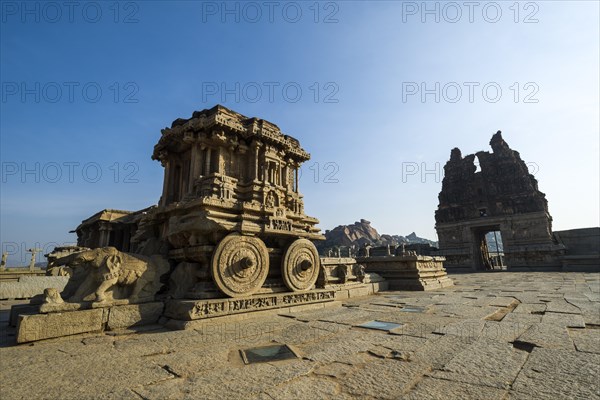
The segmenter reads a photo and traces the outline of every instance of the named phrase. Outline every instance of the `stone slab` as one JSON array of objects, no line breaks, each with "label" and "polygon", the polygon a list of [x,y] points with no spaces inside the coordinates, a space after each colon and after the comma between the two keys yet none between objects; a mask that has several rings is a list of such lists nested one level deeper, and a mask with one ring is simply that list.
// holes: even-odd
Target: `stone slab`
[{"label": "stone slab", "polygon": [[382,282],[378,282],[359,284],[354,283],[350,285],[331,285],[327,287],[328,289],[335,290],[335,300],[343,300],[351,298],[368,296],[378,292],[385,291],[389,289],[389,282],[385,281],[380,281]]},{"label": "stone slab", "polygon": [[501,322],[509,322],[530,325],[536,323],[540,323],[543,317],[542,315],[522,313],[511,312],[504,316]]},{"label": "stone slab", "polygon": [[542,323],[544,323],[567,327],[572,328],[585,328],[585,323],[584,319],[581,315],[575,314],[556,313],[552,312],[546,312],[542,318]]},{"label": "stone slab", "polygon": [[600,354],[600,329],[586,329],[582,330],[572,330],[570,333],[574,343],[577,351],[584,352]]},{"label": "stone slab", "polygon": [[364,297],[369,295],[373,293],[373,287],[369,285],[370,286],[359,287],[353,288],[348,290],[348,296],[349,298],[356,297]]},{"label": "stone slab", "polygon": [[412,387],[428,369],[429,365],[416,361],[409,362],[387,359],[380,359],[370,362],[364,369],[356,369],[350,373],[340,382],[345,392],[353,398],[359,399],[363,398],[390,399],[398,399]]},{"label": "stone slab", "polygon": [[164,307],[164,303],[160,302],[152,302],[154,303],[149,303],[111,307],[109,311],[107,326],[109,330],[124,328],[129,328],[135,326],[152,324],[156,323],[162,314]]},{"label": "stone slab", "polygon": [[104,318],[104,310],[100,309],[89,310],[59,313],[28,315],[20,315],[17,330],[17,343],[22,343],[77,334],[91,332],[99,332],[103,330]]},{"label": "stone slab", "polygon": [[[443,334],[448,332],[447,327],[459,321],[457,318],[435,316],[430,314],[406,313],[397,312],[395,313],[382,315],[379,319],[390,322],[394,322],[403,324],[402,327],[391,330],[390,333],[394,335],[403,335],[420,337],[424,338],[428,338],[435,332],[438,334]],[[452,328],[453,333],[456,329]]]},{"label": "stone slab", "polygon": [[372,283],[373,289],[373,293],[382,292],[380,291],[385,291],[389,290],[389,282],[385,281],[380,281],[382,282],[374,282]]},{"label": "stone slab", "polygon": [[339,393],[339,384],[333,380],[323,379],[315,377],[301,376],[296,379],[268,389],[266,390],[264,399],[273,400],[312,399],[346,399],[350,400],[351,396],[345,396]]},{"label": "stone slab", "polygon": [[523,334],[518,337],[517,341],[520,342],[533,345],[537,347],[560,349],[574,350],[574,346],[565,326],[560,326],[544,323],[535,323],[530,326]]},{"label": "stone slab", "polygon": [[436,314],[441,315],[454,316],[473,319],[483,319],[491,316],[498,312],[500,308],[488,306],[484,307],[472,307],[468,305],[436,305],[431,307],[431,311]]},{"label": "stone slab", "polygon": [[148,385],[170,379],[174,376],[159,365],[153,363],[151,358],[133,356],[116,350],[111,343],[87,345],[80,338],[76,340],[51,340],[28,345],[12,347],[13,351],[4,351],[0,357],[2,364],[0,398],[4,400],[21,399],[75,400],[108,399],[141,399],[131,393],[129,388],[135,388],[141,385]]},{"label": "stone slab", "polygon": [[486,323],[486,321],[479,319],[464,319],[459,322],[451,323],[443,327],[436,329],[433,333],[437,334],[458,336],[466,338],[469,340],[474,341],[480,337]]},{"label": "stone slab", "polygon": [[527,358],[527,353],[513,348],[511,344],[485,338],[481,338],[466,348],[449,362],[440,370],[430,373],[432,377],[470,384],[493,387],[508,390],[521,369]]},{"label": "stone slab", "polygon": [[577,307],[573,305],[563,299],[561,300],[555,300],[548,302],[546,312],[566,313],[577,314],[581,314],[581,310]]},{"label": "stone slab", "polygon": [[504,400],[507,392],[504,390],[496,388],[470,384],[462,382],[450,381],[443,379],[438,379],[430,377],[424,377],[416,386],[405,398],[408,400],[429,400],[452,399],[475,399],[498,400]]},{"label": "stone slab", "polygon": [[493,321],[486,321],[484,328],[481,333],[481,336],[498,341],[508,342],[512,343],[528,329],[532,325],[523,323],[503,321],[499,322]]},{"label": "stone slab", "polygon": [[523,368],[513,385],[513,389],[518,393],[510,398],[563,399],[600,399],[600,394],[598,379],[598,375],[600,367],[600,355],[565,350],[534,348]]},{"label": "stone slab", "polygon": [[494,297],[488,300],[486,305],[500,307],[508,307],[515,308],[520,302],[514,298],[512,297]]},{"label": "stone slab", "polygon": [[596,301],[586,301],[568,300],[568,302],[579,308],[586,324],[589,325],[595,325],[600,326],[600,299]]},{"label": "stone slab", "polygon": [[[286,362],[272,363],[259,363],[247,368],[235,368],[230,365],[207,370],[203,374],[189,377],[182,385],[178,393],[168,397],[162,392],[156,392],[152,395],[142,391],[143,398],[158,399],[168,398],[229,400],[234,399],[249,399],[258,394],[267,388],[272,388],[310,374],[315,367],[313,363],[303,360],[291,360]],[[151,385],[144,389],[148,391],[158,389],[159,385]]]},{"label": "stone slab", "polygon": [[513,311],[515,313],[533,314],[536,313],[544,313],[546,309],[546,304],[534,304],[522,303],[517,306]]}]

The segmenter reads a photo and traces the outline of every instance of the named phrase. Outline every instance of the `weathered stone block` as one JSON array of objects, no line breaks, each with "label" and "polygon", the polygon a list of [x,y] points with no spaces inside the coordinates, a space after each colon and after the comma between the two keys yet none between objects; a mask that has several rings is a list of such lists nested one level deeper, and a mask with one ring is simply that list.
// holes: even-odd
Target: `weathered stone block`
[{"label": "weathered stone block", "polygon": [[35,314],[39,313],[40,305],[24,304],[20,304],[11,306],[9,321],[9,325],[15,327],[18,325],[19,315],[26,315]]},{"label": "weathered stone block", "polygon": [[17,343],[22,343],[89,332],[100,332],[103,328],[103,309],[88,310],[60,313],[29,315],[20,315],[17,330]]},{"label": "weathered stone block", "polygon": [[108,329],[111,330],[122,328],[128,328],[134,326],[152,324],[156,323],[162,314],[165,305],[161,302],[129,305],[117,306],[110,308],[108,319]]},{"label": "weathered stone block", "polygon": [[367,296],[371,294],[372,294],[372,287],[373,286],[369,285],[368,286],[364,286],[360,287],[352,288],[348,290],[350,298],[355,297],[360,297]]},{"label": "weathered stone block", "polygon": [[373,288],[373,293],[375,293],[388,290],[389,288],[389,283],[385,281],[381,281],[383,282],[377,282],[372,284]]},{"label": "weathered stone block", "polygon": [[432,290],[452,286],[453,282],[448,276],[443,264],[444,258],[442,257],[421,256],[415,255],[393,256],[379,256],[363,257],[356,259],[360,264],[364,265],[368,275],[375,273],[379,275],[385,279],[388,288],[392,290],[413,290],[417,291]]}]

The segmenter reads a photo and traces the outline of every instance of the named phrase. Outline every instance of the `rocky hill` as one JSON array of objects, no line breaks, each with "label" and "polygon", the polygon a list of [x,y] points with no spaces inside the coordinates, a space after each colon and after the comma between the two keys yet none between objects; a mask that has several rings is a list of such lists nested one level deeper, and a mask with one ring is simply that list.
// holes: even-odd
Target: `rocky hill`
[{"label": "rocky hill", "polygon": [[362,247],[365,243],[374,246],[396,246],[402,243],[407,244],[428,244],[437,248],[437,242],[419,237],[413,232],[407,236],[384,234],[379,234],[377,230],[371,226],[370,221],[363,219],[350,225],[341,225],[331,230],[325,230],[326,241],[317,243],[318,250],[323,254],[329,249],[340,247],[353,247],[358,248]]}]

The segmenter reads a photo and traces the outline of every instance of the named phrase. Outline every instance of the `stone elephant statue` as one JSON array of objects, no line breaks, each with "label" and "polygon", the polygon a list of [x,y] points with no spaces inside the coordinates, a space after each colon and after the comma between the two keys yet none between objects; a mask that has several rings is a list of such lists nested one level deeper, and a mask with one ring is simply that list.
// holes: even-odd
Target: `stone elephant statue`
[{"label": "stone elephant statue", "polygon": [[103,247],[74,253],[56,260],[55,263],[68,266],[73,270],[73,274],[61,295],[67,302],[76,302],[89,301],[104,302],[112,300],[127,299],[131,302],[139,302],[147,300],[152,300],[162,285],[160,279],[171,268],[168,262],[163,256],[146,256],[122,252],[113,247]]}]

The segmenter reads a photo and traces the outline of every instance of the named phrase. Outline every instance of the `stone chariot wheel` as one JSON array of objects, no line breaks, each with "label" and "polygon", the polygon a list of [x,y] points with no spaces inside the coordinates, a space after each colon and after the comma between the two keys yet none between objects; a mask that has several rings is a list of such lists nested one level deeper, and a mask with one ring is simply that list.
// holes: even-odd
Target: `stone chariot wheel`
[{"label": "stone chariot wheel", "polygon": [[306,239],[297,239],[288,247],[282,260],[282,275],[285,285],[290,289],[294,291],[302,291],[310,289],[315,283],[318,277],[320,265],[320,261],[317,249],[313,243]]},{"label": "stone chariot wheel", "polygon": [[241,235],[233,232],[219,242],[213,253],[211,261],[211,270],[214,283],[222,292],[231,297],[238,297],[251,295],[261,287],[267,278],[269,267],[269,257],[268,250],[263,241],[255,237]]}]

